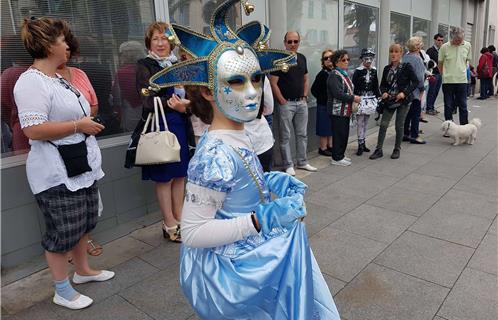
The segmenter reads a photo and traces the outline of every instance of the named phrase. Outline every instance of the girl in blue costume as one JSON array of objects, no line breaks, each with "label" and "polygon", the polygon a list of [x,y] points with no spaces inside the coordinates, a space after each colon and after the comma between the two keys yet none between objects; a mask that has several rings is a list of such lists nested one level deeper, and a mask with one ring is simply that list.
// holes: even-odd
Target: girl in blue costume
[{"label": "girl in blue costume", "polygon": [[[307,233],[301,220],[306,214],[303,197],[307,187],[300,181],[282,172],[272,172],[264,174],[250,141],[244,130],[244,123],[253,120],[257,115],[262,92],[261,79],[264,73],[287,68],[296,63],[295,56],[285,51],[264,49],[258,45],[269,37],[269,30],[257,22],[250,23],[236,33],[225,24],[225,15],[228,8],[239,1],[229,0],[217,8],[213,16],[210,37],[196,34],[185,28],[173,25],[172,36],[178,37],[182,47],[193,55],[193,59],[164,70],[150,79],[150,90],[181,84],[201,87],[189,87],[188,92],[194,111],[203,120],[212,116],[211,126],[201,139],[189,166],[182,222],[182,244],[180,270],[180,281],[183,292],[201,319],[312,319],[335,320],[340,318],[329,290],[309,246]],[[272,201],[270,193],[276,194],[276,199]]]}]

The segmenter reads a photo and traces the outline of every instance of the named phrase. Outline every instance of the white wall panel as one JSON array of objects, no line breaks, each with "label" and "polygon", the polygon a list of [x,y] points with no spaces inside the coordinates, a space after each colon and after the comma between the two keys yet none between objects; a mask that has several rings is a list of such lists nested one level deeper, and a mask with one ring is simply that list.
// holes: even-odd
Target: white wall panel
[{"label": "white wall panel", "polygon": [[439,23],[449,24],[450,6],[450,0],[438,0],[439,4],[438,24]]},{"label": "white wall panel", "polygon": [[461,26],[462,20],[462,0],[451,0],[450,3],[450,7],[449,11],[450,13],[449,18],[449,22],[450,26]]},{"label": "white wall panel", "polygon": [[412,15],[416,17],[421,18],[428,20],[431,20],[432,8],[432,1],[434,0],[412,0]]},{"label": "white wall panel", "polygon": [[404,14],[409,15],[411,15],[411,9],[412,7],[411,2],[413,1],[409,0],[394,0],[396,1],[391,1],[391,11],[393,11]]}]

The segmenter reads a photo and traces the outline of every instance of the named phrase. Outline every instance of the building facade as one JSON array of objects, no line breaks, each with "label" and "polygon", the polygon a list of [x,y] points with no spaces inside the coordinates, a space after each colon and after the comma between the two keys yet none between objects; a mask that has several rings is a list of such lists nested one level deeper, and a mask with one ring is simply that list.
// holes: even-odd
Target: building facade
[{"label": "building facade", "polygon": [[[219,0],[115,0],[111,1],[67,0],[1,0],[2,136],[1,187],[2,268],[11,268],[43,253],[40,242],[45,226],[26,179],[25,164],[28,145],[14,142],[21,140],[20,131],[14,129],[15,115],[11,94],[12,87],[4,83],[4,71],[14,66],[29,66],[30,62],[23,51],[18,32],[24,18],[46,16],[67,19],[80,42],[81,54],[70,63],[84,70],[95,88],[99,102],[99,114],[108,120],[108,128],[99,138],[106,176],[99,184],[105,209],[93,236],[99,241],[105,242],[122,236],[134,230],[160,220],[152,183],[141,181],[140,170],[123,168],[125,150],[140,106],[135,103],[138,98],[134,90],[134,78],[119,79],[119,72],[146,54],[143,44],[144,31],[152,21],[160,20],[189,25],[197,31],[206,32],[210,15]],[[497,43],[496,22],[498,18],[497,0],[371,0],[352,1],[338,0],[251,0],[257,6],[253,15],[246,17],[241,10],[233,10],[229,18],[234,26],[256,19],[264,22],[272,28],[271,46],[283,48],[283,36],[287,30],[299,31],[302,41],[300,51],[307,57],[311,83],[320,69],[320,56],[323,49],[346,48],[350,53],[353,69],[360,63],[358,57],[362,48],[373,48],[377,53],[377,64],[380,68],[388,62],[388,46],[394,42],[404,43],[411,35],[421,35],[427,47],[432,46],[432,35],[439,32],[446,36],[451,25],[465,28],[467,40],[472,43],[474,50],[473,60],[477,61],[481,46]],[[317,147],[315,132],[315,101],[309,102],[309,151]],[[279,156],[276,152],[275,158],[278,166]],[[278,131],[278,121],[273,130]]]}]

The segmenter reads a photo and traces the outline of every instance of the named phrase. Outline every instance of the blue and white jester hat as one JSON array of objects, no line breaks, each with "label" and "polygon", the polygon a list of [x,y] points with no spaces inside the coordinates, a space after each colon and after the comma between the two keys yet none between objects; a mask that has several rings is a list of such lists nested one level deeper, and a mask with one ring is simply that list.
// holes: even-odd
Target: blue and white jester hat
[{"label": "blue and white jester hat", "polygon": [[[289,68],[297,64],[296,54],[289,51],[273,49],[266,49],[263,44],[267,42],[271,31],[262,24],[256,21],[251,22],[234,31],[227,23],[227,11],[242,0],[227,0],[217,7],[211,18],[210,25],[211,36],[202,34],[180,25],[173,24],[167,32],[169,41],[177,43],[183,49],[193,57],[193,59],[178,63],[159,72],[151,77],[149,83],[149,90],[157,91],[164,88],[181,85],[204,86],[214,91],[215,89],[216,68],[218,60],[223,53],[230,50],[242,55],[246,49],[252,51],[257,57],[262,73],[268,73],[280,70],[286,72]],[[245,1],[243,3],[248,15],[254,7]]]}]

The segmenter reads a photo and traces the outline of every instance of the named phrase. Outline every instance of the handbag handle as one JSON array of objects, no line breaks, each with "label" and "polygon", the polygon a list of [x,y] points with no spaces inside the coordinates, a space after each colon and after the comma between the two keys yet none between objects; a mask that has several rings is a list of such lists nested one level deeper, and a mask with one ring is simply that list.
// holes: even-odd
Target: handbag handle
[{"label": "handbag handle", "polygon": [[155,122],[157,127],[156,130],[158,132],[160,131],[159,120],[159,114],[158,109],[159,109],[164,124],[165,130],[165,131],[169,131],[168,126],[166,120],[164,109],[162,102],[160,98],[161,97],[154,97],[154,104]]},{"label": "handbag handle", "polygon": [[147,117],[146,121],[144,125],[144,127],[142,131],[142,134],[145,134],[148,128],[148,126],[150,122],[153,115],[152,113],[149,113]]}]

